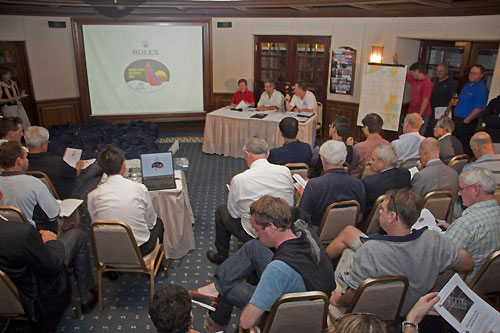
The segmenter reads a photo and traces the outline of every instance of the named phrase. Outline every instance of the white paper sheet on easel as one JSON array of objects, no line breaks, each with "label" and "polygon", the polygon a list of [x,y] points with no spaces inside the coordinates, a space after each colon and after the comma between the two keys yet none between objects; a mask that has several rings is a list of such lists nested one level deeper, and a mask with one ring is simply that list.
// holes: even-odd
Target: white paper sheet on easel
[{"label": "white paper sheet on easel", "polygon": [[487,303],[469,288],[459,275],[455,274],[441,290],[439,293],[440,301],[433,307],[437,312],[460,333],[471,332],[485,332],[500,333],[500,313]]},{"label": "white paper sheet on easel", "polygon": [[[435,119],[440,119],[445,113],[447,109],[447,107],[436,107],[434,108],[435,114]],[[451,118],[451,111],[448,115],[448,118],[452,119]]]}]

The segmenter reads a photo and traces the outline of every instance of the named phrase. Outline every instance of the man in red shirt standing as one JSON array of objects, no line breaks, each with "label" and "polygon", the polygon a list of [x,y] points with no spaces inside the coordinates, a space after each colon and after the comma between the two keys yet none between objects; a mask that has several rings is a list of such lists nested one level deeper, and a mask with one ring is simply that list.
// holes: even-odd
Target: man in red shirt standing
[{"label": "man in red shirt standing", "polygon": [[425,72],[425,68],[423,64],[419,63],[413,63],[410,67],[405,80],[412,86],[411,91],[410,102],[408,110],[408,114],[413,113],[418,113],[421,115],[424,122],[420,129],[420,134],[424,135],[432,113],[431,114],[430,98],[433,88],[433,84],[427,76]]},{"label": "man in red shirt standing", "polygon": [[249,106],[254,106],[255,102],[254,97],[252,92],[248,90],[247,85],[247,80],[245,79],[240,79],[239,78],[238,83],[239,90],[234,93],[231,101],[231,105],[234,106],[238,105],[241,101],[243,101]]}]

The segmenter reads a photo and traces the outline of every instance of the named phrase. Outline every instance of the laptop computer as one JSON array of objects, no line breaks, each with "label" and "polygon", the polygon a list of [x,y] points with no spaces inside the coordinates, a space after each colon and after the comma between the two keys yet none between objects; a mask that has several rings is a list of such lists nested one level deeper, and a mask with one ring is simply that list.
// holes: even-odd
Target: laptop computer
[{"label": "laptop computer", "polygon": [[142,182],[149,190],[172,189],[176,188],[174,173],[174,168],[172,154],[171,152],[166,152],[162,153],[141,154]]}]

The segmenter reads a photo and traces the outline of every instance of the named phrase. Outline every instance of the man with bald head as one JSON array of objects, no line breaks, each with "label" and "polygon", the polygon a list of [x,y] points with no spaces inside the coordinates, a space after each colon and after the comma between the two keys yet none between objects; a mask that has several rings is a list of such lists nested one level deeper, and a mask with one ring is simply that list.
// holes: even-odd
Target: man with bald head
[{"label": "man with bald head", "polygon": [[412,180],[412,187],[413,191],[423,197],[429,192],[446,190],[451,191],[453,195],[456,195],[458,188],[458,173],[453,169],[444,164],[439,158],[439,142],[434,138],[426,138],[421,144],[419,149],[420,159],[425,168],[415,174]]},{"label": "man with bald head", "polygon": [[470,147],[473,153],[476,158],[476,161],[470,163],[465,166],[463,170],[467,170],[474,167],[481,167],[490,170],[494,175],[498,186],[500,186],[500,154],[496,154],[495,155],[491,138],[489,134],[485,132],[476,132],[472,137],[470,141]]},{"label": "man with bald head", "polygon": [[391,142],[391,144],[395,149],[397,156],[398,160],[398,164],[403,161],[410,158],[419,158],[419,149],[420,143],[426,138],[419,134],[419,131],[423,123],[422,117],[417,113],[411,113],[406,116],[404,120],[403,127],[403,133],[398,139]]}]

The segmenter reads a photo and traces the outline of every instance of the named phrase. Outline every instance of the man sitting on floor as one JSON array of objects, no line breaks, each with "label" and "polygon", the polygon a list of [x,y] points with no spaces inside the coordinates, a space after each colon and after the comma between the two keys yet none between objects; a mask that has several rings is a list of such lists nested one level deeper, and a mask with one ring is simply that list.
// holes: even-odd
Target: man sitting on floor
[{"label": "man sitting on floor", "polygon": [[426,138],[419,134],[419,132],[423,122],[422,117],[417,113],[411,113],[406,116],[404,120],[403,127],[403,133],[405,134],[400,135],[399,139],[392,141],[391,143],[395,149],[398,157],[398,164],[406,159],[415,158],[419,158],[419,151],[420,143]]},{"label": "man sitting on floor", "polygon": [[[334,287],[333,269],[330,260],[311,232],[301,220],[293,221],[289,204],[282,199],[266,195],[250,205],[250,220],[258,240],[253,240],[244,244],[239,250],[215,270],[214,283],[199,289],[190,291],[194,299],[218,302],[216,310],[209,313],[209,317],[206,323],[206,327],[209,332],[221,331],[229,322],[233,307],[244,308],[240,320],[241,327],[246,329],[258,324],[264,312],[269,311],[277,299],[281,296],[288,293],[310,291],[321,291],[329,295]],[[255,272],[260,279],[258,285],[254,286],[244,280]],[[275,254],[268,248],[276,248]]]},{"label": "man sitting on floor", "polygon": [[409,189],[389,190],[380,210],[380,225],[387,235],[373,235],[369,237],[354,227],[347,227],[328,246],[326,250],[329,256],[333,259],[339,256],[346,250],[337,269],[336,276],[341,273],[341,278],[336,280],[345,281],[339,286],[346,290],[342,295],[339,288],[333,292],[330,301],[334,307],[330,310],[337,316],[340,312],[338,307],[348,307],[356,290],[365,279],[386,276],[403,276],[408,278],[409,282],[408,291],[401,310],[401,315],[406,315],[419,298],[429,291],[434,285],[439,273],[450,267],[460,272],[472,269],[474,261],[468,252],[458,247],[454,242],[435,231],[425,229],[411,230],[412,225],[416,223],[422,209],[423,200]]},{"label": "man sitting on floor", "polygon": [[309,144],[302,142],[297,139],[297,135],[299,128],[299,123],[294,117],[286,117],[281,120],[279,124],[280,133],[285,142],[282,147],[271,149],[268,158],[269,163],[283,165],[289,163],[304,163],[308,165],[310,164],[312,156],[311,146]]},{"label": "man sitting on floor", "polygon": [[192,306],[191,297],[186,289],[178,285],[172,284],[168,284],[157,291],[152,299],[149,303],[149,314],[158,332],[189,333],[198,333],[200,332],[190,329],[193,316],[192,313]]},{"label": "man sitting on floor", "polygon": [[447,165],[453,156],[459,155],[464,153],[462,145],[460,141],[452,134],[455,126],[454,121],[447,117],[439,119],[437,123],[434,128],[434,137],[438,139],[440,151],[440,159]]},{"label": "man sitting on floor", "polygon": [[66,163],[61,157],[48,153],[49,133],[47,129],[37,126],[31,126],[26,129],[25,134],[25,139],[29,150],[28,159],[30,160],[28,170],[33,171],[40,171],[46,173],[54,186],[61,199],[73,197],[77,194],[76,188],[77,180],[82,170],[83,165],[83,161],[78,161],[75,168]]},{"label": "man sitting on floor", "polygon": [[88,194],[88,211],[92,221],[101,220],[106,220],[119,221],[129,225],[136,240],[140,250],[143,256],[153,251],[158,240],[163,244],[163,238],[164,228],[162,220],[157,217],[147,188],[142,184],[123,178],[126,168],[124,152],[120,149],[114,146],[110,146],[99,153],[98,162],[99,166],[107,175],[107,179],[95,189]]},{"label": "man sitting on floor", "polygon": [[40,179],[24,174],[28,167],[27,154],[18,141],[9,141],[0,145],[0,166],[5,170],[0,178],[0,189],[3,193],[3,197],[1,201],[1,206],[13,206],[19,208],[24,214],[30,223],[39,230],[49,230],[57,233],[59,228],[57,218],[60,211],[59,206],[56,200],[52,195],[47,187]]},{"label": "man sitting on floor", "polygon": [[461,217],[453,221],[451,225],[445,222],[439,224],[447,229],[445,236],[451,239],[459,246],[470,252],[474,261],[474,269],[467,277],[467,282],[471,282],[485,262],[489,255],[500,248],[500,208],[493,195],[496,188],[496,181],[492,172],[486,169],[479,167],[475,167],[464,171],[460,174],[459,189],[459,194],[462,198],[463,204],[468,208],[464,210]]},{"label": "man sitting on floor", "polygon": [[365,163],[369,160],[374,149],[381,144],[390,144],[387,140],[383,139],[381,135],[383,124],[383,120],[377,113],[370,113],[363,118],[362,123],[363,124],[362,131],[366,138],[366,140],[355,145],[354,146],[353,161],[352,161],[350,174],[354,177],[360,178]]},{"label": "man sitting on floor", "polygon": [[286,167],[272,164],[267,161],[269,149],[265,139],[254,137],[247,140],[243,148],[249,169],[233,177],[230,186],[227,203],[217,207],[215,214],[215,224],[216,236],[215,245],[217,252],[207,251],[207,257],[212,263],[220,264],[229,256],[230,235],[235,235],[240,241],[246,242],[256,237],[250,222],[249,208],[251,204],[265,194],[283,198],[291,207],[294,202],[294,188],[290,170]]},{"label": "man sitting on floor", "polygon": [[391,145],[381,144],[372,152],[371,163],[372,170],[376,172],[376,175],[365,177],[362,181],[365,188],[366,200],[365,210],[363,212],[363,217],[366,219],[378,197],[384,194],[389,190],[394,189],[407,188],[411,187],[410,172],[405,168],[396,168],[397,158],[395,150]]},{"label": "man sitting on floor", "polygon": [[434,138],[426,138],[421,144],[419,149],[420,159],[425,167],[414,175],[412,179],[412,187],[413,191],[422,197],[433,191],[451,191],[453,196],[456,195],[458,188],[458,175],[456,171],[446,165],[439,159],[440,153],[438,141]]},{"label": "man sitting on floor", "polygon": [[467,170],[474,167],[481,167],[489,170],[495,175],[497,186],[500,186],[500,154],[496,154],[495,155],[491,138],[488,133],[484,132],[476,132],[472,137],[470,141],[470,146],[476,158],[476,161],[469,163],[465,166],[463,170]]},{"label": "man sitting on floor", "polygon": [[[339,141],[329,140],[320,147],[320,154],[325,175],[311,179],[307,183],[305,189],[299,188],[299,194],[303,192],[301,201],[299,207],[311,216],[312,225],[319,226],[325,210],[331,203],[348,200],[354,200],[358,201],[362,212],[365,207],[365,190],[363,184],[359,179],[349,176],[343,166],[347,154],[345,144]],[[362,218],[360,214],[359,220]]]}]

